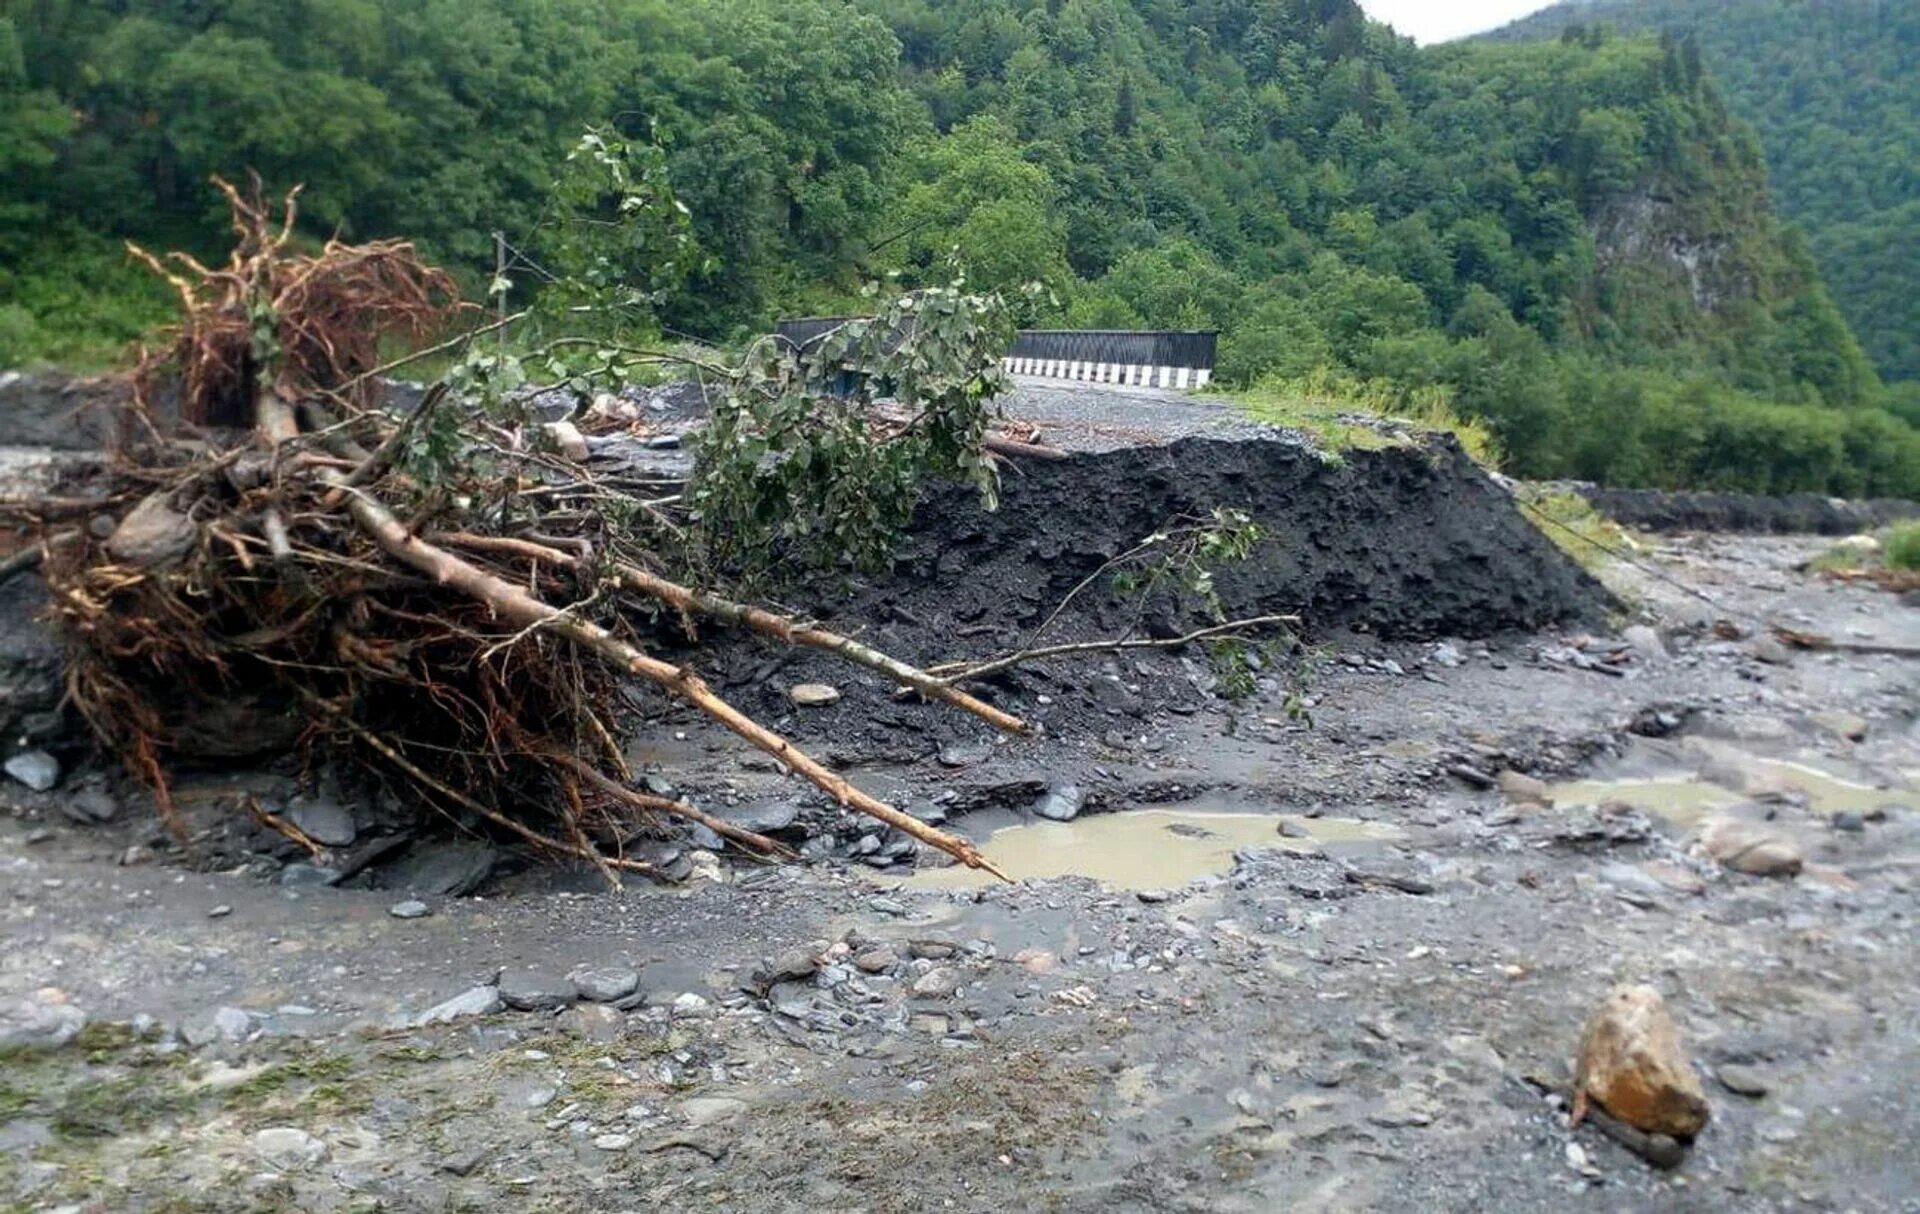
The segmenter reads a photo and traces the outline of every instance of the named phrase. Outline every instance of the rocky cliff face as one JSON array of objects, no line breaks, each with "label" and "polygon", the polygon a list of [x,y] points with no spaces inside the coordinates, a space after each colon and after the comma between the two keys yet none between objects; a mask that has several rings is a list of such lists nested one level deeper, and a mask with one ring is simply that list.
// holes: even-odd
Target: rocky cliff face
[{"label": "rocky cliff face", "polygon": [[1650,188],[1616,195],[1599,204],[1589,223],[1595,246],[1597,270],[1604,275],[1630,266],[1651,269],[1683,284],[1696,310],[1710,315],[1731,302],[1755,299],[1761,289],[1758,277],[1739,253],[1739,233],[1701,225],[1698,214],[1692,214],[1673,197]]}]

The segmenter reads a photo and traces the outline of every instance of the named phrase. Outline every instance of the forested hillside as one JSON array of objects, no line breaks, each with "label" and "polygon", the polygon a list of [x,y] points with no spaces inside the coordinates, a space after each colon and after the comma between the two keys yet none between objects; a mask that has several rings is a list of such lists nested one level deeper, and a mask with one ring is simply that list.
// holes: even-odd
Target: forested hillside
[{"label": "forested hillside", "polygon": [[215,250],[222,234],[207,175],[258,169],[274,188],[301,181],[307,231],[409,236],[484,286],[497,230],[540,257],[548,185],[584,123],[612,120],[631,136],[658,139],[701,246],[696,272],[657,311],[665,329],[722,342],[759,329],[781,312],[856,309],[870,280],[1045,283],[1051,293],[1021,296],[1025,320],[1100,326],[1204,326],[1222,329],[1222,378],[1453,408],[1493,423],[1515,471],[1636,483],[1920,494],[1920,435],[1879,407],[1889,399],[1795,237],[1773,220],[1758,143],[1726,114],[1712,79],[1672,44],[1594,37],[1526,45],[1414,48],[1342,0],[461,0],[242,0],[126,6],[101,0],[41,0],[0,10],[0,362],[80,355],[134,335],[161,297],[119,254],[116,239]]},{"label": "forested hillside", "polygon": [[1559,37],[1571,26],[1603,24],[1624,32],[1655,32],[1694,42],[1707,70],[1723,85],[1733,112],[1756,127],[1771,171],[1773,190],[1783,212],[1805,229],[1815,260],[1870,356],[1886,378],[1920,380],[1920,195],[1920,4],[1899,0],[1585,0],[1553,6],[1494,35],[1507,40]]}]

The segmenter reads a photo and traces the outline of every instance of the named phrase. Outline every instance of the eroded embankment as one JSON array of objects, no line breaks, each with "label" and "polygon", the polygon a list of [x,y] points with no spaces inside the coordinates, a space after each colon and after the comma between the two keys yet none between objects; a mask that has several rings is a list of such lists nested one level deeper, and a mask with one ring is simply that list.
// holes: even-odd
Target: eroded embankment
[{"label": "eroded embankment", "polygon": [[1571,487],[1599,511],[1624,526],[1651,532],[1705,531],[1722,533],[1847,535],[1871,530],[1899,520],[1920,516],[1920,502],[1891,499],[1841,499],[1812,494],[1797,494],[1778,497],[1733,493],[1611,488],[1582,484]]}]

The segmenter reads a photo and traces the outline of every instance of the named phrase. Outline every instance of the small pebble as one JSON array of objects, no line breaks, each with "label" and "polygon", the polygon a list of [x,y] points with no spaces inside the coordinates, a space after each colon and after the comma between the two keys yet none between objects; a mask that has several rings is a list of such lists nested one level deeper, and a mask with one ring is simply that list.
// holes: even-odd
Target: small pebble
[{"label": "small pebble", "polygon": [[389,910],[389,914],[396,919],[408,920],[422,918],[430,914],[430,907],[425,903],[418,900],[407,900],[393,905]]}]

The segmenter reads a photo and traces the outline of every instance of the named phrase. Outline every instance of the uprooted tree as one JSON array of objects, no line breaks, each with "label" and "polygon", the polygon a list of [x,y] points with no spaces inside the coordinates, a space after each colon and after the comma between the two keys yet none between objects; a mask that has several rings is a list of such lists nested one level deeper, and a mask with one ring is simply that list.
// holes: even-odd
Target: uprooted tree
[{"label": "uprooted tree", "polygon": [[[460,341],[456,366],[409,414],[373,408],[381,344],[440,331],[462,311],[451,281],[402,243],[296,248],[291,196],[282,215],[223,182],[238,240],[226,266],[140,254],[180,292],[181,320],[135,370],[137,431],[85,501],[29,503],[57,626],[69,649],[70,697],[100,738],[148,779],[172,822],[166,763],[195,716],[235,705],[285,715],[302,746],[334,745],[443,811],[616,873],[650,869],[622,849],[651,814],[697,819],[751,851],[781,853],[779,845],[676,801],[635,790],[619,745],[619,682],[640,679],[699,709],[834,798],[977,867],[986,863],[972,846],[870,797],[720,697],[693,669],[659,658],[642,644],[635,603],[687,622],[705,617],[836,654],[1013,732],[1024,723],[946,682],[837,633],[686,585],[666,573],[707,562],[697,504],[731,536],[763,535],[769,551],[798,553],[896,524],[921,474],[959,472],[991,488],[983,449],[1004,335],[996,300],[953,289],[900,297],[808,359],[767,345],[751,350],[742,369],[696,368],[719,379],[702,465],[715,471],[682,494],[646,494],[602,480],[558,448],[527,407],[543,388],[595,389],[676,356],[568,337],[516,357]],[[821,387],[857,363],[861,387],[838,395]],[[157,416],[167,385],[177,385],[179,422]],[[913,411],[873,410],[881,386]]]},{"label": "uprooted tree", "polygon": [[[692,667],[661,658],[646,642],[663,617],[691,636],[701,618],[833,654],[1012,733],[1026,724],[963,690],[968,669],[921,670],[840,633],[708,589],[785,562],[871,563],[908,518],[923,477],[960,478],[995,493],[993,403],[1010,326],[1000,300],[954,287],[899,296],[804,354],[770,340],[751,345],[735,366],[625,343],[587,325],[547,336],[525,313],[477,326],[448,278],[401,241],[304,249],[294,239],[295,197],[276,216],[256,184],[244,192],[223,184],[237,239],[225,266],[134,251],[178,290],[181,319],[138,359],[121,448],[84,495],[11,504],[37,531],[34,549],[69,656],[69,696],[102,742],[151,784],[163,816],[181,834],[167,772],[187,733],[239,713],[283,723],[287,744],[345,754],[440,812],[598,867],[608,880],[653,870],[628,847],[660,815],[699,821],[751,853],[785,855],[781,845],[678,801],[638,790],[620,748],[623,682],[638,679],[701,711],[833,798],[976,867],[992,868],[973,846],[869,796],[721,697]],[[592,469],[533,408],[557,395],[585,404],[670,362],[703,379],[710,406],[691,483],[662,486]],[[596,130],[578,148],[566,196],[582,209],[587,242],[616,232],[628,260],[663,247],[656,264],[693,257],[678,204],[643,154]],[[378,407],[382,377],[450,327],[464,332],[427,350],[453,362],[410,412]],[[571,251],[606,296],[616,263],[585,245]],[[523,320],[527,329],[511,349],[488,338]],[[616,309],[645,308],[646,292],[620,289]],[[303,843],[295,826],[253,806],[259,819]],[[583,308],[559,292],[563,320]],[[414,352],[381,364],[396,342]]]}]

